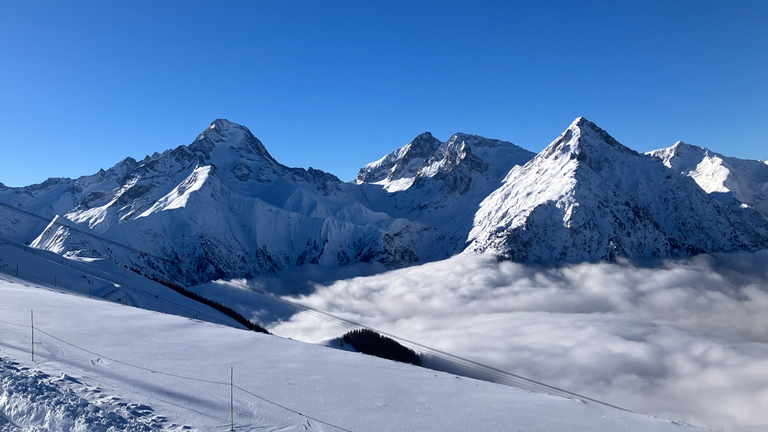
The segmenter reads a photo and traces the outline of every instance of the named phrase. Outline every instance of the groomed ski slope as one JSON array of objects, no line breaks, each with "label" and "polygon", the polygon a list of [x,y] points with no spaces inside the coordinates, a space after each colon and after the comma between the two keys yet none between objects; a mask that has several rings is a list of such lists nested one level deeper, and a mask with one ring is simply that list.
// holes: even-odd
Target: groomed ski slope
[{"label": "groomed ski slope", "polygon": [[[701,429],[597,405],[464,378],[350,352],[341,351],[219,325],[59,292],[15,278],[4,271],[0,275],[0,348],[5,386],[0,386],[0,427],[9,430],[123,430],[117,427],[94,422],[103,416],[86,415],[100,409],[142,430],[141,425],[168,430],[230,430],[230,367],[234,368],[234,419],[236,431],[342,431],[575,431],[594,432],[663,431],[686,432]],[[74,401],[83,409],[63,409],[74,416],[47,429],[35,405],[47,399],[36,396],[42,386],[56,386],[61,393],[78,396],[58,398],[57,406]],[[30,309],[35,311],[35,362],[31,360]],[[9,394],[7,383],[25,379],[14,394]],[[267,402],[259,396],[313,418],[306,417]]]}]

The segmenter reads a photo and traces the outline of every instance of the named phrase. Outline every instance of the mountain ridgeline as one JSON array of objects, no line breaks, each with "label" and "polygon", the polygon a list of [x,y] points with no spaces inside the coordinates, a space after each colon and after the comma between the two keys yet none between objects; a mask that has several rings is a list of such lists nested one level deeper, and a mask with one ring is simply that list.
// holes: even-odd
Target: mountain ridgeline
[{"label": "mountain ridgeline", "polygon": [[[0,187],[0,202],[13,208],[1,207],[0,233],[64,256],[107,259],[128,267],[141,268],[150,276],[187,285],[222,278],[246,278],[303,265],[335,267],[370,261],[396,267],[443,259],[459,253],[489,253],[517,262],[548,263],[686,256],[699,253],[753,251],[768,247],[768,164],[731,158],[682,143],[644,155],[625,147],[593,123],[580,117],[538,155],[507,142],[459,133],[442,142],[428,133],[361,169],[356,179],[348,183],[320,170],[287,167],[279,163],[246,127],[221,119],[213,121],[191,144],[135,160],[128,157],[110,169],[76,179],[56,178],[23,188]],[[28,212],[42,217],[30,219]]]}]

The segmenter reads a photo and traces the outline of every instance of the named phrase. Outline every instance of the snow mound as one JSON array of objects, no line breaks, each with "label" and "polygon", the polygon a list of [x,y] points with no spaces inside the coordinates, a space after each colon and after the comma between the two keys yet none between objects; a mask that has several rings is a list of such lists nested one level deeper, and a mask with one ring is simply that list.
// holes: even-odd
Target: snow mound
[{"label": "snow mound", "polygon": [[127,431],[132,432],[150,432],[163,426],[156,417],[148,415],[152,410],[147,407],[129,407],[126,403],[121,410],[114,407],[100,407],[77,395],[70,389],[60,385],[61,381],[72,381],[65,373],[57,379],[39,371],[35,371],[6,360],[0,360],[0,431],[26,430],[60,432],[100,431],[107,432]]}]

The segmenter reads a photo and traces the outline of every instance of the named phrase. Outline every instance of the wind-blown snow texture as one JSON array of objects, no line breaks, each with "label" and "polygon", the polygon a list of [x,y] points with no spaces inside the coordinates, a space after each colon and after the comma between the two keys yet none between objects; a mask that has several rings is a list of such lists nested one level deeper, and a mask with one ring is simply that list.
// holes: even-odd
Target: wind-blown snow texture
[{"label": "wind-blown snow texture", "polygon": [[[55,179],[23,188],[0,187],[0,202],[55,220],[49,226],[2,208],[1,232],[65,256],[103,257],[161,278],[189,284],[222,278],[246,278],[308,264],[331,268],[372,261],[396,267],[444,259],[455,254],[489,252],[510,260],[526,262],[586,261],[690,255],[703,252],[756,250],[768,247],[768,219],[755,210],[765,207],[766,185],[763,172],[754,167],[730,172],[750,171],[727,185],[743,205],[706,194],[682,169],[668,169],[672,159],[641,155],[623,146],[592,123],[580,117],[538,156],[508,142],[459,133],[442,142],[426,132],[387,156],[362,168],[356,180],[347,184],[321,170],[286,167],[277,162],[247,128],[219,118],[190,144],[136,161],[128,157],[110,169],[77,179]],[[138,253],[84,234],[85,230],[147,253]]]}]

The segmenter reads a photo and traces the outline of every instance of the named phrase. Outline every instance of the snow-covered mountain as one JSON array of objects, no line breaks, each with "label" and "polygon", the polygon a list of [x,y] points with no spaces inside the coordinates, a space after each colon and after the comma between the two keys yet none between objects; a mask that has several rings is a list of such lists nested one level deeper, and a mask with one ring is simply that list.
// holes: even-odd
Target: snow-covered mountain
[{"label": "snow-covered mountain", "polygon": [[[538,155],[506,142],[458,132],[443,143],[427,131],[397,150],[362,168],[354,181],[348,183],[317,169],[290,168],[277,162],[247,128],[222,119],[214,121],[191,144],[151,155],[140,161],[128,158],[107,170],[77,179],[51,179],[41,184],[20,188],[0,187],[0,233],[67,256],[102,257],[155,276],[189,284],[219,278],[247,277],[307,264],[334,267],[363,262],[380,262],[392,267],[434,261],[460,253],[490,252],[515,261],[540,262],[676,256],[705,252],[752,250],[768,247],[768,219],[752,208],[764,210],[766,198],[766,164],[756,165],[721,156],[691,165],[696,158],[680,158],[682,146],[643,156],[618,143],[599,127],[581,118]],[[702,179],[711,173],[709,196],[691,178]],[[734,195],[740,203],[715,194],[723,189]],[[17,210],[38,214],[42,219],[29,218]]]},{"label": "snow-covered mountain", "polygon": [[504,185],[484,199],[475,217],[475,225],[469,235],[469,245],[464,253],[490,252],[508,259],[523,262],[579,261],[612,260],[618,257],[632,258],[682,256],[703,252],[755,250],[768,247],[768,224],[759,213],[749,208],[735,208],[723,205],[708,195],[691,179],[661,164],[650,156],[640,154],[622,145],[592,122],[580,117],[562,134],[527,164],[512,169],[504,180]]},{"label": "snow-covered mountain", "polygon": [[69,255],[107,257],[130,266],[155,267],[162,277],[171,277],[189,282],[225,277],[247,277],[306,263],[334,266],[370,261],[401,265],[418,262],[431,240],[439,235],[438,231],[423,224],[373,211],[348,197],[340,180],[333,175],[314,169],[289,168],[276,162],[256,137],[245,127],[221,119],[213,122],[192,144],[150,156],[139,162],[127,159],[114,168],[91,177],[64,181],[49,192],[70,205],[49,208],[64,214],[65,219],[110,239],[163,258],[161,262],[148,263],[144,258],[70,229],[62,224],[52,224],[34,240],[33,246]]},{"label": "snow-covered mountain", "polygon": [[535,154],[508,142],[460,133],[453,135],[445,142],[441,142],[427,132],[418,136],[411,142],[381,159],[362,168],[355,181],[358,199],[372,209],[427,224],[440,230],[445,235],[446,245],[440,245],[447,257],[461,251],[465,245],[468,232],[472,227],[474,215],[483,199],[501,185],[501,181],[509,170],[530,160]]},{"label": "snow-covered mountain", "polygon": [[650,152],[648,154],[661,160],[665,165],[682,174],[693,178],[699,186],[712,196],[725,203],[735,198],[741,203],[758,210],[768,217],[768,166],[765,162],[727,157],[704,148],[695,146],[681,142],[677,142],[671,147]]}]

